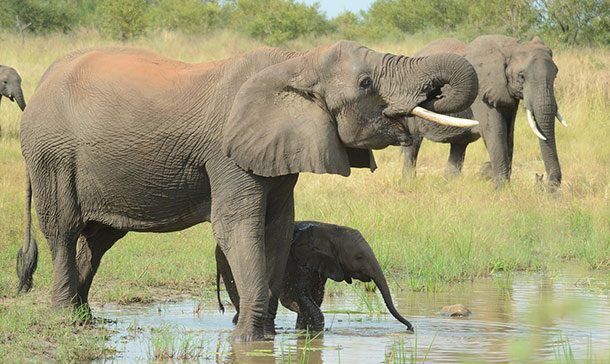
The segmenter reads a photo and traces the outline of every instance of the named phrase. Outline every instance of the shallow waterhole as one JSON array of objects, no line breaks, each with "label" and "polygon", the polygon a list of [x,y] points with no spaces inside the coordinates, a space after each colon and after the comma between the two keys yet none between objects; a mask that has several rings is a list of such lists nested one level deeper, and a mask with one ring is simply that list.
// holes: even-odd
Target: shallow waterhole
[{"label": "shallow waterhole", "polygon": [[[607,274],[598,278],[554,277],[537,274],[521,274],[450,285],[439,293],[414,292],[400,289],[401,284],[392,284],[394,301],[399,311],[414,324],[415,334],[405,333],[405,327],[388,314],[380,295],[349,288],[339,295],[327,296],[322,307],[325,312],[325,332],[312,338],[293,330],[296,315],[280,306],[276,322],[278,334],[272,341],[247,344],[231,342],[233,307],[227,304],[225,315],[218,312],[215,298],[128,306],[108,305],[94,308],[94,315],[116,321],[105,326],[113,331],[109,345],[117,350],[115,356],[104,360],[121,361],[163,360],[232,363],[308,362],[314,363],[447,362],[489,362],[565,360],[590,358],[604,361],[610,359],[610,288]],[[473,312],[470,317],[461,319],[440,317],[441,307],[461,302]],[[229,299],[222,291],[223,301]]]}]

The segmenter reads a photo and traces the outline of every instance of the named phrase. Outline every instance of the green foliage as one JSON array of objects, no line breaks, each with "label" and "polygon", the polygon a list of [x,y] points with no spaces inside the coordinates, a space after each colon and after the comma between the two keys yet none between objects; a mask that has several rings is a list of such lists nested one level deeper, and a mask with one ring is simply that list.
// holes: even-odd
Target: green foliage
[{"label": "green foliage", "polygon": [[147,17],[148,3],[144,0],[103,0],[98,5],[96,11],[100,32],[104,35],[114,39],[125,40],[143,34],[147,27]]},{"label": "green foliage", "polygon": [[572,44],[595,43],[610,44],[610,3],[606,0],[541,0],[539,3],[539,9],[541,21],[541,28],[548,38],[552,39],[561,43],[572,45]]},{"label": "green foliage", "polygon": [[0,27],[8,29],[16,30],[17,16],[21,24],[25,25],[29,24],[28,31],[37,33],[55,31],[60,31],[67,32],[74,26],[77,20],[77,14],[71,5],[71,1],[67,0],[58,0],[54,1],[46,0],[2,0],[0,3]]},{"label": "green foliage", "polygon": [[412,33],[421,31],[432,28],[444,30],[453,30],[462,23],[466,15],[467,6],[468,2],[463,0],[377,0],[370,8],[366,17],[369,24],[376,24],[381,25],[389,31],[396,30],[405,33]]},{"label": "green foliage", "polygon": [[533,0],[488,0],[484,1],[473,2],[466,10],[467,15],[465,19],[464,28],[465,32],[473,36],[484,34],[503,34],[519,38],[531,38],[532,32],[534,31],[538,15],[532,4]]},{"label": "green foliage", "polygon": [[236,4],[236,9],[233,18],[233,26],[247,35],[261,40],[268,44],[274,45],[281,44],[307,34],[328,34],[332,29],[330,22],[320,12],[317,4],[309,6],[292,0],[239,0]]},{"label": "green foliage", "polygon": [[215,1],[187,0],[157,0],[151,8],[150,14],[151,24],[153,27],[171,30],[181,30],[187,33],[205,33],[211,29],[216,28],[224,22],[227,16],[223,11],[223,7]]}]

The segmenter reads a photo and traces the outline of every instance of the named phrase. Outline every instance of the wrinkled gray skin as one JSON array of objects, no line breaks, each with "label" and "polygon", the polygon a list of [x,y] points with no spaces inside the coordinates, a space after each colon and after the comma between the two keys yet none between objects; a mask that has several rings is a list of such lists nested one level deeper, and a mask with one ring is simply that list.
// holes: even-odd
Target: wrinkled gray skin
[{"label": "wrinkled gray skin", "polygon": [[[434,41],[416,54],[422,56],[448,52],[465,56],[477,71],[479,82],[479,94],[471,108],[459,114],[464,117],[471,117],[481,124],[471,129],[440,126],[412,116],[408,121],[409,130],[413,136],[413,144],[402,149],[405,155],[403,175],[408,176],[414,175],[418,152],[423,138],[437,142],[450,143],[451,147],[447,170],[450,175],[461,172],[467,145],[482,136],[489,154],[490,162],[485,164],[481,173],[501,184],[510,179],[512,165],[515,118],[520,100],[533,113],[539,130],[548,140],[538,140],[550,187],[554,188],[560,186],[562,177],[555,140],[555,116],[557,112],[557,105],[554,94],[554,81],[558,70],[552,58],[552,51],[537,37],[528,42],[519,42],[514,38],[498,35],[485,35],[477,38],[468,44],[451,38]],[[528,134],[535,136],[528,129]]]},{"label": "wrinkled gray skin", "polygon": [[26,104],[21,87],[21,78],[15,69],[4,65],[0,65],[0,103],[3,96],[14,102],[16,102],[22,111],[26,108]]},{"label": "wrinkled gray skin", "polygon": [[[296,329],[318,331],[322,331],[324,327],[324,317],[320,308],[323,302],[325,282],[330,278],[338,282],[344,281],[351,284],[353,278],[365,282],[373,281],[378,288],[390,313],[399,321],[407,326],[407,330],[413,330],[412,325],[398,313],[393,303],[388,285],[382,270],[370,246],[358,230],[336,225],[312,221],[296,222],[289,256],[286,266],[280,298],[281,305],[297,313]],[[217,273],[217,296],[220,309],[224,312],[219,292],[219,278],[222,278],[232,303],[237,311],[233,319],[233,323],[238,323],[239,311],[239,298],[230,267],[221,249],[216,247]]]},{"label": "wrinkled gray skin", "polygon": [[[21,127],[21,144],[41,230],[50,245],[53,267],[52,305],[59,306],[86,305],[90,286],[104,253],[129,231],[164,232],[181,230],[204,221],[212,222],[215,238],[229,261],[241,299],[241,317],[234,334],[236,340],[263,340],[265,326],[272,335],[277,302],[292,235],[294,220],[293,188],[300,172],[330,173],[348,176],[352,167],[376,168],[371,149],[410,144],[410,135],[405,131],[404,118],[418,103],[436,112],[449,113],[464,109],[473,101],[477,91],[476,73],[463,57],[445,55],[422,58],[411,58],[375,52],[352,42],[345,41],[299,54],[267,47],[227,60],[201,64],[188,64],[164,58],[146,50],[115,48],[78,51],[55,62],[44,75],[23,116]],[[445,98],[428,100],[444,84],[454,85]],[[406,110],[399,114],[383,113],[389,107]],[[23,251],[30,249],[33,242],[25,240]]]}]

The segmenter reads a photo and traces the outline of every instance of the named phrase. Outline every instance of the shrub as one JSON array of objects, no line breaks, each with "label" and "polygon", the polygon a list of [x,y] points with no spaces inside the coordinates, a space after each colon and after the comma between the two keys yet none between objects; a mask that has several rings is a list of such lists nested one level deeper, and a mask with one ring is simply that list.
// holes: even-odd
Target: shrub
[{"label": "shrub", "polygon": [[158,28],[173,30],[181,30],[188,33],[203,33],[217,27],[222,24],[225,19],[222,18],[224,14],[222,8],[217,1],[185,0],[157,0],[151,9],[150,14],[151,24]]},{"label": "shrub", "polygon": [[147,29],[147,17],[148,3],[144,0],[102,0],[97,7],[96,12],[98,20],[98,24],[101,34],[115,39],[124,40],[140,35]]},{"label": "shrub", "polygon": [[77,21],[77,13],[67,0],[57,0],[53,1],[47,0],[1,0],[0,3],[0,27],[13,30],[16,30],[16,18],[17,16],[22,24],[29,24],[28,31],[37,33],[55,31],[67,32],[74,26]]},{"label": "shrub", "polygon": [[233,18],[233,26],[247,35],[263,40],[267,44],[275,45],[280,44],[306,34],[326,34],[332,30],[331,24],[319,10],[317,4],[307,5],[290,0],[238,0]]}]

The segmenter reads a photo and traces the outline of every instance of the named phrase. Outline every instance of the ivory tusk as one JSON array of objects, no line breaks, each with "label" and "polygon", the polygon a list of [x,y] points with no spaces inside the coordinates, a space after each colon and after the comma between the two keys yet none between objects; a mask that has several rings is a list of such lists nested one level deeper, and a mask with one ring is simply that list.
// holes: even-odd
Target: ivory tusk
[{"label": "ivory tusk", "polygon": [[422,118],[439,124],[448,126],[461,127],[465,128],[472,127],[479,125],[479,122],[475,120],[460,118],[439,114],[418,106],[416,106],[411,112],[411,114]]},{"label": "ivory tusk", "polygon": [[535,135],[542,140],[547,140],[545,136],[539,131],[534,117],[532,113],[529,109],[526,109],[528,123]]},{"label": "ivory tusk", "polygon": [[565,120],[562,116],[559,111],[557,111],[556,116],[559,121],[563,126],[567,128],[568,126],[567,122]]}]

